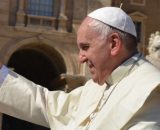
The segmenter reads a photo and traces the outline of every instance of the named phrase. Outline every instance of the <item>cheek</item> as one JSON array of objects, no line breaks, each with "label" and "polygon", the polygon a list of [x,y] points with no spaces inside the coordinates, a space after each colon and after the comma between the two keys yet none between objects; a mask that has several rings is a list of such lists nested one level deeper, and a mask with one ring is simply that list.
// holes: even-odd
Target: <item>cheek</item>
[{"label": "cheek", "polygon": [[110,58],[110,54],[109,53],[105,51],[106,52],[101,53],[97,59],[100,61],[98,61],[99,63],[99,67],[101,70],[105,70],[107,67],[108,65],[109,67],[110,62],[109,64]]},{"label": "cheek", "polygon": [[107,60],[109,57],[109,49],[104,45],[102,46],[100,46],[94,49],[90,50],[90,52],[88,54],[88,60],[90,60],[93,64],[96,69],[101,70],[99,69],[104,69],[106,65],[108,60]]},{"label": "cheek", "polygon": [[102,54],[98,54],[94,59],[95,59],[95,67],[99,70],[104,70],[107,63],[107,59],[106,55]]}]

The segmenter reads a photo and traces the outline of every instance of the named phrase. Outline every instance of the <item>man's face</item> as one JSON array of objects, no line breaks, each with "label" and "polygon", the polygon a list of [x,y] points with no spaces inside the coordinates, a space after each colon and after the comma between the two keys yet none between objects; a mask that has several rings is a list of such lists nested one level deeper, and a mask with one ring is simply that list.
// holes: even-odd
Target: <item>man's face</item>
[{"label": "man's face", "polygon": [[85,63],[88,65],[90,72],[92,76],[92,79],[96,82],[100,84],[104,83],[104,80],[106,80],[106,76],[109,71],[110,71],[109,69],[110,67],[108,62],[110,61],[110,49],[109,44],[108,44],[106,39],[102,39],[102,38],[99,33],[98,33],[92,29],[92,28],[87,25],[90,20],[91,19],[85,19],[81,26],[80,27],[78,31],[77,38],[77,42],[79,50],[79,59],[80,63]]}]

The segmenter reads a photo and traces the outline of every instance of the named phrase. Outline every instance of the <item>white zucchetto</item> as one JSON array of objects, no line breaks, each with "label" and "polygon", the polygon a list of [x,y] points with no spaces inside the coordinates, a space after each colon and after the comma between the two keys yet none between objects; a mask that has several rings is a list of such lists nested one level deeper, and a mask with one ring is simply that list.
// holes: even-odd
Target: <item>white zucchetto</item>
[{"label": "white zucchetto", "polygon": [[125,13],[121,8],[115,7],[102,7],[104,8],[100,8],[88,14],[88,16],[92,18],[100,21],[110,26],[118,29],[122,31],[130,34],[136,37],[137,37],[137,35],[136,31],[135,26],[130,16]]}]

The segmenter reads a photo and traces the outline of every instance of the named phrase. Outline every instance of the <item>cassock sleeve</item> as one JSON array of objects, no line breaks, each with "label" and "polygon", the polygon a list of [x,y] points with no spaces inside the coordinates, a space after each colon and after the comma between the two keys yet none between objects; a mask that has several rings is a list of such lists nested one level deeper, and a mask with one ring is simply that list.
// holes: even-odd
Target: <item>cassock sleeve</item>
[{"label": "cassock sleeve", "polygon": [[28,121],[33,123],[47,127],[50,127],[51,123],[56,125],[56,123],[60,125],[62,125],[69,122],[70,119],[74,113],[75,109],[78,104],[78,101],[80,97],[81,91],[81,87],[75,90],[68,94],[62,91],[48,91],[48,89],[36,84],[32,82],[12,71],[8,70],[7,74],[0,84],[0,112]]}]

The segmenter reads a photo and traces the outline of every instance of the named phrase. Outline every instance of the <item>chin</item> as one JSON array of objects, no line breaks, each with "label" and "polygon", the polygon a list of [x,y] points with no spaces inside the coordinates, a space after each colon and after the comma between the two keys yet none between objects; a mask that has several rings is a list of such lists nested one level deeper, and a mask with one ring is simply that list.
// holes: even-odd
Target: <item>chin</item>
[{"label": "chin", "polygon": [[98,79],[92,76],[93,81],[97,83],[98,83]]},{"label": "chin", "polygon": [[96,83],[100,85],[103,85],[105,83],[105,79],[103,82],[103,80],[99,80],[99,78],[97,77],[93,77],[92,75],[92,80]]},{"label": "chin", "polygon": [[92,77],[93,81],[98,84],[100,85],[101,84],[99,80],[97,79],[99,78],[96,78]]}]

